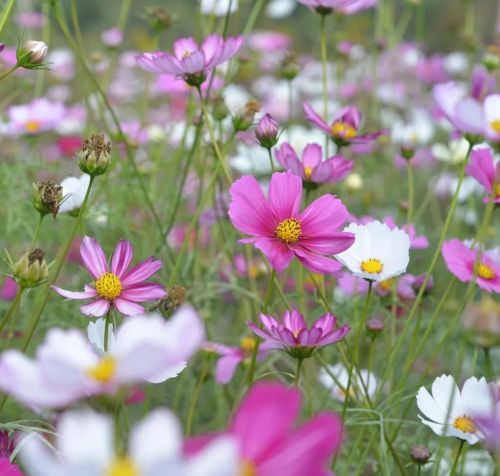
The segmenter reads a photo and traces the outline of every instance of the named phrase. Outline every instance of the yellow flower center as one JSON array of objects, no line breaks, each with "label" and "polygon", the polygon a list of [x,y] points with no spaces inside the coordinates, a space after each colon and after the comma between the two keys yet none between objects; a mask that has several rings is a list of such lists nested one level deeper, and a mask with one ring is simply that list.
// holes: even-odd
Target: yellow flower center
[{"label": "yellow flower center", "polygon": [[347,139],[347,140],[355,138],[357,136],[357,132],[355,128],[349,124],[341,121],[338,121],[333,123],[330,129],[331,133],[334,137],[338,137],[343,139]]},{"label": "yellow flower center", "polygon": [[495,197],[499,198],[500,196],[500,183],[499,183],[495,185],[494,190]]},{"label": "yellow flower center", "polygon": [[127,457],[118,457],[112,464],[106,472],[106,476],[140,476],[139,470],[135,463],[131,459]]},{"label": "yellow flower center", "polygon": [[88,376],[102,383],[108,383],[114,376],[116,372],[116,362],[113,357],[109,356],[104,356],[97,365],[87,370]]},{"label": "yellow flower center", "polygon": [[457,428],[456,429],[465,433],[476,433],[477,429],[477,428],[473,420],[469,417],[464,415],[464,416],[457,417],[453,423],[453,427]]},{"label": "yellow flower center", "polygon": [[378,283],[379,286],[382,290],[387,291],[391,291],[395,282],[395,280],[394,278],[390,278],[390,279],[385,280]]},{"label": "yellow flower center", "polygon": [[483,263],[477,263],[475,267],[475,271],[478,277],[488,280],[495,278],[495,273],[493,269],[489,266]]},{"label": "yellow flower center", "polygon": [[257,472],[255,467],[253,463],[247,461],[243,461],[240,468],[239,476],[256,476]]},{"label": "yellow flower center", "polygon": [[312,167],[306,166],[304,168],[304,172],[306,179],[310,179],[312,175],[313,169]]},{"label": "yellow flower center", "polygon": [[490,126],[496,133],[500,133],[500,119],[496,119],[490,122]]},{"label": "yellow flower center", "polygon": [[254,338],[250,337],[242,337],[240,341],[240,348],[244,351],[248,353],[252,353],[255,348],[256,342]]},{"label": "yellow flower center", "polygon": [[39,121],[35,120],[29,120],[24,124],[26,131],[31,132],[35,132],[39,130],[41,126],[41,124]]},{"label": "yellow flower center", "polygon": [[360,266],[362,271],[367,273],[374,274],[378,274],[383,270],[383,266],[382,262],[378,259],[373,258],[363,261]]},{"label": "yellow flower center", "polygon": [[301,224],[298,219],[290,218],[291,219],[286,219],[279,223],[275,229],[275,233],[278,239],[285,243],[294,243],[298,241],[300,237],[301,233]]},{"label": "yellow flower center", "polygon": [[122,284],[119,277],[113,273],[106,272],[97,279],[95,283],[96,293],[103,298],[108,300],[112,300],[119,297],[122,291]]}]

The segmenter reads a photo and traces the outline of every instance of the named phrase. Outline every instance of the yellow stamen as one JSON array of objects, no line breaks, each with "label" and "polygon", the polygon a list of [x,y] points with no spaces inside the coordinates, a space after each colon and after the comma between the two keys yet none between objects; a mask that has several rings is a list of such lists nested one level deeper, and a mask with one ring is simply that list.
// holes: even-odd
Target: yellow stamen
[{"label": "yellow stamen", "polygon": [[250,353],[251,352],[255,349],[256,341],[254,338],[250,337],[242,337],[240,341],[240,348],[246,352]]},{"label": "yellow stamen", "polygon": [[490,122],[490,126],[495,132],[500,134],[500,119],[496,119]]},{"label": "yellow stamen", "polygon": [[135,463],[131,459],[127,457],[118,457],[112,464],[106,472],[106,476],[140,476],[139,470]]},{"label": "yellow stamen", "polygon": [[496,198],[500,198],[500,183],[499,183],[495,185],[494,190],[495,196]]},{"label": "yellow stamen", "polygon": [[313,168],[308,166],[304,166],[304,172],[306,179],[310,179],[312,175],[313,169]]},{"label": "yellow stamen", "polygon": [[35,120],[29,120],[24,124],[26,131],[30,132],[34,132],[38,131],[41,127],[41,123],[39,121]]},{"label": "yellow stamen", "polygon": [[114,376],[116,372],[116,362],[113,357],[109,356],[104,356],[97,365],[87,370],[87,374],[92,378],[102,383],[108,383]]},{"label": "yellow stamen", "polygon": [[243,461],[240,468],[239,476],[256,476],[257,472],[255,467],[253,463],[247,461]]},{"label": "yellow stamen", "polygon": [[465,433],[476,433],[477,429],[477,428],[473,420],[469,417],[464,415],[456,418],[453,423],[453,427],[457,428],[456,429]]},{"label": "yellow stamen", "polygon": [[301,224],[298,219],[290,218],[291,219],[286,219],[279,223],[275,229],[275,233],[278,239],[287,244],[296,242],[299,240],[301,233]]},{"label": "yellow stamen", "polygon": [[357,136],[357,132],[355,128],[349,124],[341,121],[338,121],[333,123],[330,129],[333,136],[349,140],[354,138]]},{"label": "yellow stamen", "polygon": [[383,266],[382,262],[378,259],[373,258],[363,261],[360,266],[362,271],[367,273],[374,274],[379,274],[383,270]]},{"label": "yellow stamen", "polygon": [[113,273],[106,272],[97,279],[95,283],[96,293],[101,297],[108,300],[112,300],[119,297],[122,291],[122,284],[119,277]]},{"label": "yellow stamen", "polygon": [[495,273],[493,269],[489,266],[484,263],[477,263],[475,267],[475,271],[478,277],[488,280],[495,278]]}]

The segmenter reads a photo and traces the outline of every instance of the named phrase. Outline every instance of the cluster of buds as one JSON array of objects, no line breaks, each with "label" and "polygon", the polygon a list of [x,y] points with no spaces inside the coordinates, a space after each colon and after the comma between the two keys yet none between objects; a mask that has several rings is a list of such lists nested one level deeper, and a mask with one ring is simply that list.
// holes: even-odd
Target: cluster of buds
[{"label": "cluster of buds", "polygon": [[182,286],[178,285],[174,285],[167,289],[167,295],[161,299],[158,303],[153,309],[161,313],[163,317],[167,318],[171,317],[176,310],[185,302],[186,296],[186,289]]},{"label": "cluster of buds", "polygon": [[25,42],[17,48],[16,55],[17,67],[22,67],[26,69],[39,69],[45,67],[44,62],[47,56],[48,48],[45,42],[30,40]]},{"label": "cluster of buds", "polygon": [[267,149],[270,149],[276,145],[278,141],[279,133],[279,127],[277,122],[271,115],[266,113],[261,119],[257,125],[255,133],[257,140],[261,146]]},{"label": "cluster of buds", "polygon": [[44,216],[50,213],[54,217],[56,217],[63,198],[61,186],[51,181],[43,181],[43,182],[32,183],[32,202],[35,209],[43,216]]},{"label": "cluster of buds", "polygon": [[11,269],[13,277],[21,288],[34,288],[45,282],[48,276],[48,267],[44,258],[45,254],[41,249],[35,249],[26,252],[18,261],[14,263],[9,259],[9,265]]},{"label": "cluster of buds", "polygon": [[80,150],[77,154],[78,161],[78,165],[82,172],[94,177],[104,174],[110,164],[111,150],[111,144],[108,142],[103,134],[93,134],[90,138],[85,140]]},{"label": "cluster of buds", "polygon": [[251,99],[246,103],[242,114],[233,117],[233,126],[236,132],[246,131],[251,127],[254,121],[255,115],[259,112],[261,108],[261,103],[254,99]]}]

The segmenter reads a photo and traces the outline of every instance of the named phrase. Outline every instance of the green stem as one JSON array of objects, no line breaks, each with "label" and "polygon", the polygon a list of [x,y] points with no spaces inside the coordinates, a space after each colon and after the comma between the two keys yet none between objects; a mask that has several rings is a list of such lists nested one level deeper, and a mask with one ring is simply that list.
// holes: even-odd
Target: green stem
[{"label": "green stem", "polygon": [[17,0],[8,0],[3,10],[2,14],[0,18],[0,31],[1,33],[9,17],[14,5],[16,1]]},{"label": "green stem", "polygon": [[35,249],[36,244],[38,239],[41,228],[41,225],[45,216],[41,214],[39,214],[39,219],[37,223],[30,248],[31,250]]},{"label": "green stem", "polygon": [[270,148],[267,148],[269,160],[270,161],[271,169],[273,173],[276,171],[272,155],[271,150]]},{"label": "green stem", "polygon": [[22,295],[25,289],[26,288],[20,287],[19,287],[16,293],[16,295],[5,315],[1,323],[0,324],[0,334],[15,313],[16,310],[20,303]]},{"label": "green stem", "polygon": [[320,18],[320,48],[321,52],[322,72],[322,82],[323,104],[323,115],[326,121],[328,118],[328,90],[327,59],[327,48],[326,25],[326,15],[321,13]]},{"label": "green stem", "polygon": [[6,78],[14,72],[19,67],[17,64],[10,68],[2,74],[0,76],[0,81]]},{"label": "green stem", "polygon": [[104,352],[108,352],[109,344],[109,335],[110,319],[111,313],[109,309],[105,317],[105,321],[104,340]]},{"label": "green stem", "polygon": [[203,367],[192,397],[189,408],[188,413],[186,428],[186,436],[190,436],[192,431],[193,421],[196,407],[202,387],[208,373],[209,366],[209,362],[210,356],[206,356]]},{"label": "green stem", "polygon": [[494,378],[494,374],[493,369],[490,352],[490,348],[486,347],[483,347],[482,351],[483,350],[485,362],[485,373],[487,380],[491,380],[491,382]]},{"label": "green stem", "polygon": [[302,370],[303,360],[302,358],[298,358],[297,360],[297,364],[294,382],[294,386],[298,387],[300,382],[301,370]]},{"label": "green stem", "polygon": [[414,204],[414,183],[413,168],[410,162],[408,162],[407,165],[408,191],[408,198],[407,221],[406,219],[407,224],[412,223]]},{"label": "green stem", "polygon": [[354,366],[354,363],[359,364],[359,348],[360,344],[361,336],[365,327],[366,322],[370,306],[371,297],[372,293],[373,281],[369,281],[367,294],[365,300],[360,320],[357,330],[355,338],[355,342],[354,351],[355,356],[353,364]]},{"label": "green stem", "polygon": [[450,476],[454,476],[458,467],[459,460],[464,446],[465,440],[460,440],[460,444],[454,461],[450,474]]}]

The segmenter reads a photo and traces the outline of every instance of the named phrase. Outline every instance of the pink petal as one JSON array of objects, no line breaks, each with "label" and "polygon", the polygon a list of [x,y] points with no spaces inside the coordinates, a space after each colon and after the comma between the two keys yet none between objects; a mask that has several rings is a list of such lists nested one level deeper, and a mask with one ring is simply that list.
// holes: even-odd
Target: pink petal
[{"label": "pink petal", "polygon": [[278,222],[298,216],[302,193],[302,182],[301,178],[289,171],[282,173],[274,173],[271,178],[269,189],[269,204]]},{"label": "pink petal", "polygon": [[299,260],[306,268],[315,273],[326,274],[332,274],[340,270],[342,266],[340,263],[332,259],[319,255],[312,253],[304,248],[305,249],[299,249],[297,246],[294,250],[295,254]]},{"label": "pink petal", "polygon": [[63,289],[55,286],[51,286],[58,294],[69,299],[79,300],[91,298],[95,297],[97,294],[96,290],[90,287],[86,287],[86,290],[83,292],[74,292]]},{"label": "pink petal", "polygon": [[319,116],[309,104],[305,103],[303,107],[305,113],[306,119],[318,128],[330,134],[331,133],[330,128],[326,122]]},{"label": "pink petal", "polygon": [[176,40],[173,47],[175,56],[179,61],[187,54],[191,54],[199,50],[199,48],[195,40],[191,36],[186,38],[181,38]]},{"label": "pink petal", "polygon": [[122,286],[125,288],[140,282],[144,281],[156,272],[161,268],[162,264],[161,260],[157,260],[152,257],[150,257],[142,262],[138,264],[133,268],[124,274],[122,280]]},{"label": "pink petal", "polygon": [[455,239],[444,242],[442,249],[442,255],[450,272],[456,276],[461,282],[467,282],[471,280],[473,276],[473,272],[471,266],[475,261],[475,252],[467,247],[464,243],[456,239]]},{"label": "pink petal", "polygon": [[216,382],[220,384],[227,384],[232,378],[238,365],[242,360],[242,355],[228,355],[222,357],[218,360],[216,364],[215,377]]},{"label": "pink petal", "polygon": [[298,217],[302,225],[302,233],[301,238],[309,238],[317,236],[326,237],[339,231],[349,216],[347,209],[339,199],[330,194],[326,194],[313,201]]},{"label": "pink petal", "polygon": [[220,56],[222,51],[223,41],[224,41],[222,37],[216,34],[211,34],[206,37],[201,47],[205,55],[207,66],[213,67]]},{"label": "pink petal", "polygon": [[107,271],[107,264],[105,255],[99,243],[94,238],[86,236],[82,240],[80,248],[80,252],[84,265],[91,275],[96,279],[98,278]]},{"label": "pink petal", "polygon": [[121,298],[117,298],[113,300],[114,307],[115,306],[119,312],[128,316],[132,316],[137,315],[144,314],[145,310],[142,306],[126,299]]},{"label": "pink petal", "polygon": [[298,310],[294,309],[290,311],[285,311],[283,319],[283,325],[293,333],[297,333],[303,329],[308,327],[303,316]]},{"label": "pink petal", "polygon": [[206,66],[206,62],[205,57],[203,51],[197,51],[187,57],[183,58],[180,62],[180,66],[184,73],[189,74],[193,74],[203,72]]},{"label": "pink petal", "polygon": [[153,283],[143,283],[145,284],[140,284],[129,287],[123,290],[120,297],[131,301],[137,302],[155,300],[164,297],[167,293],[161,285]]},{"label": "pink petal", "polygon": [[261,251],[267,258],[275,270],[279,272],[287,268],[293,258],[294,254],[290,248],[275,238],[257,238],[254,243],[255,247]]},{"label": "pink petal", "polygon": [[104,299],[99,299],[95,301],[86,305],[80,307],[80,311],[84,314],[97,317],[101,317],[107,313],[110,307],[110,302]]},{"label": "pink petal", "polygon": [[302,155],[302,161],[304,166],[314,168],[318,166],[322,159],[322,148],[319,144],[313,143],[309,143],[305,148]]},{"label": "pink petal", "polygon": [[121,279],[123,275],[132,261],[133,253],[133,248],[130,242],[126,240],[120,240],[116,247],[115,251],[112,257],[111,266],[111,271],[115,274]]}]

